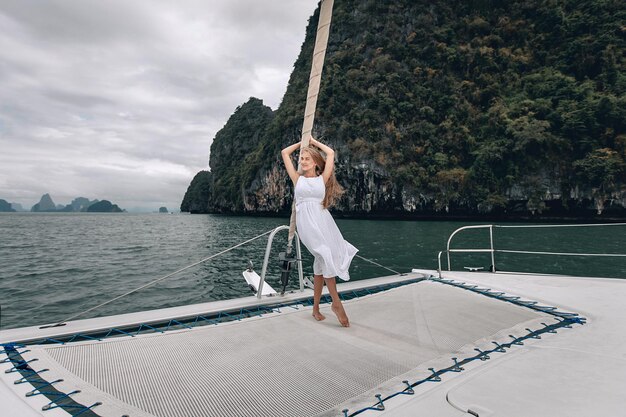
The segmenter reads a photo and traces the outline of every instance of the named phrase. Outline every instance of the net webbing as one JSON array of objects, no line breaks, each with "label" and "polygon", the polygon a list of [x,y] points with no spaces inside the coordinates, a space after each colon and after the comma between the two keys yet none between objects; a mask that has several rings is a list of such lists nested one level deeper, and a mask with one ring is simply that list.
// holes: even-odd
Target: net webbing
[{"label": "net webbing", "polygon": [[320,310],[329,317],[323,323],[312,320],[310,307],[302,306],[243,320],[169,332],[53,345],[29,346],[30,352],[23,353],[24,361],[37,358],[36,367],[49,369],[49,381],[63,379],[55,385],[60,392],[82,391],[72,396],[81,404],[103,403],[97,407],[99,415],[169,416],[173,417],[200,416],[206,417],[311,416],[323,413],[337,416],[344,407],[354,411],[367,407],[376,393],[395,393],[403,380],[430,376],[428,368],[447,369],[453,356],[462,359],[493,348],[495,342],[501,347],[512,339],[508,335],[525,335],[527,329],[542,329],[542,322],[550,323],[550,314],[477,294],[470,291],[432,282],[422,282],[344,302],[353,323],[348,330],[338,325],[327,304]]}]

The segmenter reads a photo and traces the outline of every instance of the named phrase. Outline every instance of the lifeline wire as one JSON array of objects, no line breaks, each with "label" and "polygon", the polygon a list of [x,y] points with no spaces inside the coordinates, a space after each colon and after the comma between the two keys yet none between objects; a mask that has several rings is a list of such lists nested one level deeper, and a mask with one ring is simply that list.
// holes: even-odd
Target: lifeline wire
[{"label": "lifeline wire", "polygon": [[[272,232],[272,229],[257,236],[247,240],[201,260],[187,266],[150,282],[107,301],[71,316],[55,324],[61,324],[76,318],[110,303],[138,291],[151,286],[170,277],[214,258],[260,238]],[[359,255],[355,255],[359,258],[399,275],[403,275],[401,273],[385,266],[363,257]]]},{"label": "lifeline wire", "polygon": [[[506,250],[495,250],[495,252],[512,253],[526,254],[545,255],[572,256],[586,256],[609,257],[626,257],[626,254],[586,253],[574,253],[552,252],[530,251]],[[616,226],[626,226],[626,223],[599,223],[597,224],[579,224],[547,225],[493,225],[497,228],[552,228],[575,227],[593,227]]]},{"label": "lifeline wire", "polygon": [[399,275],[403,275],[401,273],[385,266],[375,262],[369,259],[363,257],[357,254],[355,256],[361,259],[371,263]]},{"label": "lifeline wire", "polygon": [[141,286],[107,301],[98,305],[81,312],[73,315],[57,323],[57,324],[61,324],[101,307],[140,290],[151,286],[159,282],[179,273],[216,257],[262,237],[272,232],[270,229],[269,231],[224,250],[187,266],[169,274]]},{"label": "lifeline wire", "polygon": [[549,228],[572,227],[587,227],[610,226],[626,226],[626,223],[599,223],[595,224],[564,224],[558,225],[560,224],[552,225],[494,225],[494,227],[499,228]]},{"label": "lifeline wire", "polygon": [[548,255],[571,256],[588,256],[609,257],[626,257],[626,254],[616,254],[594,253],[574,253],[552,252],[531,251],[509,250],[494,250],[495,252],[510,253],[530,254],[543,255]]}]

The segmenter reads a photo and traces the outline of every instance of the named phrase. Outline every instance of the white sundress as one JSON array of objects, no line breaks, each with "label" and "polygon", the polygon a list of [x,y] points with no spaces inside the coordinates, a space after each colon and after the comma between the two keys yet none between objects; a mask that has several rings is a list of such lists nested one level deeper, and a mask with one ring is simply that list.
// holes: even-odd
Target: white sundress
[{"label": "white sundress", "polygon": [[358,249],[345,240],[328,210],[321,205],[325,195],[325,186],[322,175],[315,177],[308,177],[300,176],[296,184],[294,194],[296,205],[296,224],[299,237],[302,242],[315,258],[313,266],[314,274],[329,278],[338,277],[345,281],[349,280],[349,266]]}]

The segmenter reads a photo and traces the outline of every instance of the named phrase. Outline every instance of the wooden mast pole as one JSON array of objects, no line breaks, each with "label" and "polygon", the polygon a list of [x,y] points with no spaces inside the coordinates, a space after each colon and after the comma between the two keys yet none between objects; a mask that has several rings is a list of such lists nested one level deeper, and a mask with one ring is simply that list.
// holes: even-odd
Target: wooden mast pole
[{"label": "wooden mast pole", "polygon": [[[322,0],[321,3],[317,30],[309,81],[303,124],[301,140],[301,147],[308,146],[313,126],[322,73],[328,41],[334,0]],[[295,231],[295,218],[296,214],[295,207],[295,199],[294,199],[290,221],[288,244],[287,253],[291,253],[292,242]],[[298,171],[300,167],[298,163]]]}]

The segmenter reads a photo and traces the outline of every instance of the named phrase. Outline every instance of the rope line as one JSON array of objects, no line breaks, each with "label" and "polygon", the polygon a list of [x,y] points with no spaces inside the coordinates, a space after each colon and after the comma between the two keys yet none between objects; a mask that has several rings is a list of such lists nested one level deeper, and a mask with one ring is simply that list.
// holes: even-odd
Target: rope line
[{"label": "rope line", "polygon": [[[304,146],[308,146],[309,140],[313,127],[322,74],[328,42],[334,0],[321,0],[319,9],[318,22],[313,53],[311,61],[311,66],[305,103],[304,115],[301,136],[301,143],[300,150]],[[290,255],[292,248],[292,242],[295,235],[296,222],[295,199],[294,199],[290,216],[288,238],[286,253]],[[300,173],[301,167],[298,162],[298,170]]]},{"label": "rope line", "polygon": [[371,263],[385,269],[390,271],[398,275],[403,275],[401,273],[390,268],[380,264],[357,254],[355,256],[361,259]]},{"label": "rope line", "polygon": [[86,310],[73,315],[55,324],[59,325],[83,315],[122,298],[153,285],[170,277],[221,255],[231,251],[237,248],[260,238],[272,232],[270,229],[269,231],[240,243],[208,257],[189,265],[171,273],[152,281],[137,288],[120,295]]}]

